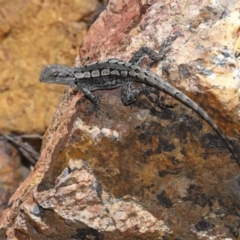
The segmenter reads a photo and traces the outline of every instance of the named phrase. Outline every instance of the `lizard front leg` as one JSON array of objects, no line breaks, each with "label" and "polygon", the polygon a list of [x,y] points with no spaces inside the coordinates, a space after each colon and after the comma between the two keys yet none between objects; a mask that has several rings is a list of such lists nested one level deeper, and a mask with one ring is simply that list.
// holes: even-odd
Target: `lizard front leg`
[{"label": "lizard front leg", "polygon": [[93,94],[88,89],[78,86],[77,85],[77,89],[80,91],[82,91],[85,96],[90,100],[93,105],[89,110],[87,110],[85,114],[87,115],[91,115],[93,113],[98,111],[99,110],[100,110],[99,104],[99,100],[98,97],[97,97]]}]

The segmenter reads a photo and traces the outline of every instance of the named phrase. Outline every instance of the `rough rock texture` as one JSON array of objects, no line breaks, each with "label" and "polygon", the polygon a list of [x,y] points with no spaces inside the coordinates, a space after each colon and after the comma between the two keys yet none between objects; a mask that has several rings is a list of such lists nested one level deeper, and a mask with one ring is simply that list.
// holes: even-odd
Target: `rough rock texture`
[{"label": "rough rock texture", "polygon": [[[155,239],[238,239],[240,222],[239,213],[240,188],[239,183],[239,169],[226,146],[211,128],[194,112],[164,94],[161,95],[169,104],[177,103],[176,108],[163,110],[157,109],[143,97],[132,106],[126,107],[121,103],[120,89],[95,92],[100,98],[102,112],[97,115],[85,116],[84,112],[90,105],[83,95],[67,87],[51,125],[47,131],[40,159],[30,175],[11,198],[9,206],[0,222],[0,236],[12,239]],[[164,39],[175,31],[180,31],[184,36],[175,41],[170,52],[164,61],[154,66],[150,69],[190,96],[205,109],[228,136],[233,138],[233,143],[237,150],[239,135],[238,107],[239,66],[237,57],[239,49],[239,1],[169,1],[111,0],[106,10],[91,28],[80,50],[79,65],[109,57],[117,57],[127,61],[134,51],[144,44],[156,49]]]},{"label": "rough rock texture", "polygon": [[47,64],[52,63],[57,63],[73,65],[79,46],[91,20],[92,16],[99,4],[98,0],[88,0],[68,1],[64,0],[54,1],[47,0],[23,1],[14,0],[10,1],[0,0],[0,96],[0,129],[5,132],[43,133],[49,124],[63,90],[61,86],[48,86],[39,83],[39,75],[42,67]]}]

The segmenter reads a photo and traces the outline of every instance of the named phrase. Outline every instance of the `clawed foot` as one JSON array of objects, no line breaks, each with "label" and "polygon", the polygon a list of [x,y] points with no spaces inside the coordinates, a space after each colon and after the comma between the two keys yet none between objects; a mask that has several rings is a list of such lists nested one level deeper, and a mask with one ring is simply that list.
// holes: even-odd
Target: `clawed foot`
[{"label": "clawed foot", "polygon": [[84,115],[88,116],[94,113],[95,113],[95,116],[98,117],[98,113],[100,112],[106,114],[109,119],[110,119],[110,117],[109,113],[104,111],[99,108],[99,106],[96,106],[94,105],[84,113],[86,114]]},{"label": "clawed foot", "polygon": [[153,102],[155,106],[156,106],[163,109],[169,108],[173,108],[178,104],[167,104],[162,102],[158,99],[159,100],[156,100]]},{"label": "clawed foot", "polygon": [[96,97],[97,100],[95,104],[91,105],[93,106],[89,108],[85,113],[86,116],[88,116],[94,113],[95,113],[95,116],[98,117],[98,113],[100,113],[98,112],[106,114],[109,119],[110,117],[110,115],[106,112],[100,109],[99,99]]},{"label": "clawed foot", "polygon": [[[172,104],[167,104],[165,103],[160,100],[160,94],[159,90],[151,87],[147,87],[146,89],[145,87],[145,94],[149,100],[150,101],[156,106],[162,109],[171,108],[175,107],[176,105],[177,104],[170,105]],[[157,98],[158,99],[154,99],[151,94],[155,94]]]},{"label": "clawed foot", "polygon": [[88,109],[85,113],[86,116],[88,116],[94,113],[95,113],[95,114],[97,118],[98,111],[101,111],[99,105],[97,105],[93,104],[91,108]]}]

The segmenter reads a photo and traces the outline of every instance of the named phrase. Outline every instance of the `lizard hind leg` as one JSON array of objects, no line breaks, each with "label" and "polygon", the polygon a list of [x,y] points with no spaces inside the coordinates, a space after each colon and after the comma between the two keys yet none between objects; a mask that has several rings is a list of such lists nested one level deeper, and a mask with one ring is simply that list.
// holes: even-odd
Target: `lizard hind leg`
[{"label": "lizard hind leg", "polygon": [[[137,89],[133,89],[133,82],[131,81],[125,81],[127,82],[123,82],[121,89],[122,90],[121,95],[122,101],[124,104],[125,105],[129,105],[137,100],[140,96],[144,94],[148,99],[151,102],[156,106],[160,108],[171,108],[175,106],[176,105],[169,105],[164,103],[160,101],[160,92],[159,90],[149,86],[143,87]],[[152,94],[156,94],[156,98],[153,97]]]},{"label": "lizard hind leg", "polygon": [[135,53],[129,61],[129,63],[134,63],[132,64],[140,65],[145,55],[146,55],[152,60],[155,62],[157,62],[163,59],[166,54],[170,49],[171,44],[180,36],[184,36],[179,32],[175,32],[172,36],[170,36],[166,39],[164,41],[160,46],[159,49],[159,51],[157,52],[152,49],[148,47],[143,46],[136,52]]},{"label": "lizard hind leg", "polygon": [[121,99],[123,103],[123,104],[127,106],[136,101],[139,96],[143,94],[140,89],[136,90],[133,90],[132,87],[133,82],[129,81],[125,81],[127,82],[123,82],[121,88]]},{"label": "lizard hind leg", "polygon": [[[130,82],[126,82],[122,84],[122,102],[126,105],[128,105],[135,101],[140,95],[145,94],[148,99],[155,105],[161,108],[171,108],[175,106],[176,105],[169,105],[162,102],[161,101],[159,97],[160,93],[160,91],[149,86],[141,88],[136,90],[132,90],[132,83]],[[166,54],[170,49],[171,44],[180,36],[184,36],[179,32],[175,32],[174,34],[163,41],[159,48],[159,52],[157,52],[148,47],[143,46],[136,52],[135,53],[130,60],[129,63],[132,63],[136,65],[140,65],[145,55],[147,55],[152,61],[157,62],[163,59]],[[157,99],[153,98],[151,93],[157,95]]]},{"label": "lizard hind leg", "polygon": [[[164,103],[165,102],[161,101],[160,95],[160,91],[158,89],[151,87],[147,86],[144,90],[145,90],[144,94],[145,94],[149,101],[153,103],[156,106],[162,109],[171,108],[175,107],[176,104],[173,105]],[[156,97],[155,99],[152,95],[152,93],[156,95]]]}]

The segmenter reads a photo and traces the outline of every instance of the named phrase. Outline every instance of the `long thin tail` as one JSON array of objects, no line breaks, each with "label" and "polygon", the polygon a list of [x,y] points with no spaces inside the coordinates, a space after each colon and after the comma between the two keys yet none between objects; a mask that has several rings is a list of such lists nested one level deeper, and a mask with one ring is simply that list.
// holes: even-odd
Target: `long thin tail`
[{"label": "long thin tail", "polygon": [[139,77],[141,81],[142,82],[148,85],[150,85],[170,95],[176,99],[183,103],[191,109],[192,109],[196,112],[214,129],[220,136],[224,141],[236,160],[240,168],[240,160],[228,138],[226,136],[219,128],[209,115],[191,99],[179,90],[171,85],[155,74],[150,72],[146,72],[151,75],[147,79],[140,76]]}]

